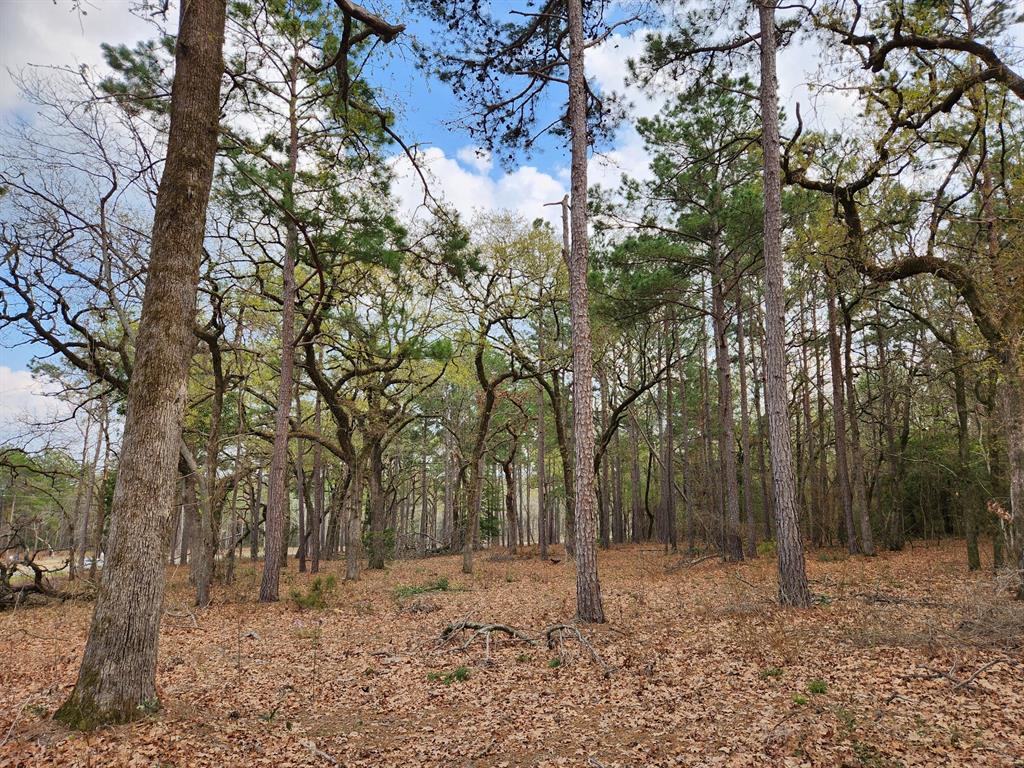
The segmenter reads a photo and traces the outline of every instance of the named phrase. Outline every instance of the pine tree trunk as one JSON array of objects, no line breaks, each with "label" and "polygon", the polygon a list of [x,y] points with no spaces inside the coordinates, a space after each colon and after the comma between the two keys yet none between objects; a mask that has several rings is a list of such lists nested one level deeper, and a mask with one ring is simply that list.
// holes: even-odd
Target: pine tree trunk
[{"label": "pine tree trunk", "polygon": [[766,405],[776,506],[776,522],[780,603],[805,608],[810,602],[799,524],[787,407],[788,399],[786,381],[784,272],[781,236],[781,196],[774,0],[761,0],[759,7],[761,38],[761,75],[760,90],[764,168],[764,195],[765,343]]},{"label": "pine tree trunk", "polygon": [[[295,265],[298,248],[298,233],[294,220],[288,216],[285,226],[285,242],[282,272],[283,283],[280,340],[281,360],[276,407],[274,436],[269,473],[264,565],[259,598],[261,602],[273,602],[279,599],[280,570],[277,554],[287,549],[287,519],[290,515],[287,476],[289,421],[294,373],[295,345],[295,304],[296,300]],[[285,208],[291,210],[298,155],[297,83],[298,57],[293,55],[290,76],[288,173],[285,184]]]},{"label": "pine tree trunk", "polygon": [[108,553],[77,682],[68,699],[54,717],[79,729],[135,720],[158,707],[155,679],[170,519],[174,504],[181,431],[189,360],[194,347],[193,324],[207,206],[216,154],[225,13],[224,0],[206,0],[182,4],[170,106],[170,129],[164,170],[158,190],[145,292],[136,340],[136,354],[130,384],[112,511]]},{"label": "pine tree trunk", "polygon": [[572,232],[571,253],[568,266],[573,359],[573,393],[575,460],[575,552],[577,591],[577,617],[584,622],[603,623],[604,617],[598,573],[595,537],[593,465],[594,453],[594,429],[592,409],[592,350],[590,328],[588,289],[587,172],[588,133],[587,126],[587,99],[584,62],[583,0],[567,0],[569,51],[569,81],[568,120],[571,133],[571,216]]},{"label": "pine tree trunk", "polygon": [[725,301],[722,285],[722,264],[716,242],[712,247],[714,270],[712,277],[712,316],[715,345],[716,368],[718,381],[719,457],[724,495],[725,519],[724,539],[723,543],[726,561],[739,561],[743,558],[735,447],[735,429],[733,411],[731,370],[727,342],[727,327]]}]

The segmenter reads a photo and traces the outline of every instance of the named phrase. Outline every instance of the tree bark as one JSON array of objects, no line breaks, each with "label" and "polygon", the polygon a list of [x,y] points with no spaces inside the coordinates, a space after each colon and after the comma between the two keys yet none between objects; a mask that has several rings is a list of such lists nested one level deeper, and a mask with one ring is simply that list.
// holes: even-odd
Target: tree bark
[{"label": "tree bark", "polygon": [[205,223],[217,144],[225,12],[225,0],[202,0],[181,5],[170,108],[170,127],[164,171],[158,188],[145,293],[139,323],[111,519],[108,554],[76,686],[55,717],[71,726],[85,729],[137,719],[158,706],[155,677],[170,517],[173,508],[189,360],[194,346],[193,325]]},{"label": "tree bark", "polygon": [[[280,339],[281,360],[275,417],[274,437],[268,481],[268,493],[264,564],[259,596],[260,602],[272,602],[279,599],[280,569],[278,559],[279,553],[287,547],[286,519],[289,515],[289,499],[287,477],[289,422],[294,373],[295,349],[295,305],[297,292],[295,280],[295,265],[298,247],[298,235],[296,223],[289,215],[285,223],[285,242],[282,272],[282,309]],[[298,158],[298,137],[297,94],[298,56],[292,56],[290,76],[288,169],[285,184],[285,208],[290,211],[293,207],[293,191]]]},{"label": "tree bark", "polygon": [[733,411],[731,369],[727,341],[727,320],[721,273],[723,265],[716,240],[712,247],[712,258],[715,262],[712,277],[712,317],[715,342],[715,358],[718,383],[718,405],[719,431],[718,435],[719,457],[724,495],[725,521],[724,539],[723,543],[726,560],[735,562],[743,559],[735,443],[735,429]]},{"label": "tree bark", "polygon": [[775,0],[761,0],[758,7],[761,36],[761,74],[760,91],[764,169],[764,197],[765,341],[766,407],[769,425],[772,470],[776,504],[776,525],[780,603],[805,608],[810,602],[799,523],[787,406],[788,399],[786,386],[784,272],[781,236],[781,192],[776,59]]},{"label": "tree bark", "polygon": [[592,370],[593,366],[588,297],[587,164],[588,141],[587,116],[587,97],[584,64],[583,0],[567,0],[569,51],[569,81],[568,120],[571,133],[571,218],[572,236],[570,260],[568,265],[573,358],[573,389],[575,464],[575,552],[577,591],[577,617],[583,622],[604,623],[604,617],[598,573],[595,538],[593,464],[595,439],[592,409]]}]

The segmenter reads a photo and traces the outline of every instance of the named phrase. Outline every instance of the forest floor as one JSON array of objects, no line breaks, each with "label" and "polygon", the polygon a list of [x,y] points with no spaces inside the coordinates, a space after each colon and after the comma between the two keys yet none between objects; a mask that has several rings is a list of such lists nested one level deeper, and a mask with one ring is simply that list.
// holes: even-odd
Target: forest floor
[{"label": "forest floor", "polygon": [[[136,724],[85,734],[66,731],[48,718],[73,685],[92,607],[83,601],[27,607],[0,615],[0,766],[585,766],[1024,766],[1024,606],[1009,599],[988,571],[966,572],[963,542],[943,542],[867,559],[832,550],[809,552],[808,566],[817,605],[806,612],[774,606],[774,561],[767,557],[733,566],[709,559],[689,566],[649,545],[618,548],[599,556],[607,625],[581,628],[584,644],[570,631],[554,634],[554,648],[496,634],[439,638],[446,625],[463,619],[510,624],[536,636],[547,626],[571,619],[575,576],[570,560],[552,563],[525,556],[510,560],[480,552],[475,575],[463,576],[455,556],[397,562],[352,584],[341,582],[342,563],[328,563],[325,572],[340,575],[325,608],[301,610],[289,599],[270,606],[256,603],[259,569],[243,560],[236,586],[217,589],[214,607],[193,612],[185,567],[172,570],[162,631],[158,679],[163,711]],[[307,589],[314,576],[295,574],[291,563],[282,590]],[[416,591],[447,578],[447,591]]]}]

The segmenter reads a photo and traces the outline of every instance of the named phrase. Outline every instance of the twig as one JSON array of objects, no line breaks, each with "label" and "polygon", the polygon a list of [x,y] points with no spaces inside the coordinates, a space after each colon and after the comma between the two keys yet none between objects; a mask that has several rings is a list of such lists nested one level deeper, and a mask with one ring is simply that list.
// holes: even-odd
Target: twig
[{"label": "twig", "polygon": [[329,754],[317,748],[315,742],[311,740],[305,740],[300,742],[304,746],[316,756],[319,757],[333,765],[338,766],[339,762]]}]

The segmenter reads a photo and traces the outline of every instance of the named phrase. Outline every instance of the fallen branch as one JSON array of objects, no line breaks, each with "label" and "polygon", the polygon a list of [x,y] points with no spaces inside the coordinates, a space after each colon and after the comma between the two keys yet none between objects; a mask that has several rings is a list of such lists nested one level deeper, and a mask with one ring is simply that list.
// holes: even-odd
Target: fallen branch
[{"label": "fallen branch", "polygon": [[442,631],[439,640],[442,645],[450,642],[457,636],[464,632],[470,632],[468,639],[462,644],[461,649],[465,650],[479,637],[483,637],[485,641],[486,663],[490,663],[491,634],[498,632],[530,645],[537,646],[542,639],[550,650],[558,643],[560,656],[563,639],[565,635],[575,638],[588,652],[593,661],[601,667],[606,678],[614,671],[613,667],[604,662],[591,643],[576,626],[569,624],[556,624],[547,626],[535,636],[525,631],[505,624],[476,622],[465,618],[447,625]]},{"label": "fallen branch", "polygon": [[665,569],[667,573],[673,573],[685,568],[691,568],[701,563],[712,559],[716,559],[721,556],[717,553],[713,553],[693,559],[687,558],[683,558],[673,563],[666,565]]},{"label": "fallen branch", "polygon": [[975,683],[978,677],[986,671],[1000,664],[1007,664],[1011,666],[1021,666],[1021,662],[1009,657],[1002,657],[987,662],[966,678],[960,679],[955,676],[957,665],[953,665],[948,673],[928,667],[924,667],[928,674],[903,675],[900,679],[907,680],[928,680],[944,678],[953,684],[954,692]]},{"label": "fallen branch", "polygon": [[468,631],[473,632],[463,646],[464,650],[477,636],[485,636],[488,640],[491,633],[500,632],[530,644],[536,644],[537,641],[526,633],[516,628],[507,625],[493,623],[487,624],[464,619],[447,625],[442,631],[439,639],[443,642],[448,642],[461,632]]},{"label": "fallen branch", "polygon": [[570,633],[587,649],[595,663],[602,667],[605,677],[610,677],[614,669],[602,660],[596,650],[592,645],[583,635],[577,627],[570,625],[559,624],[548,627],[545,631],[548,648],[552,649],[554,646],[553,634],[559,633],[559,644],[561,647],[561,635],[566,632]]}]

